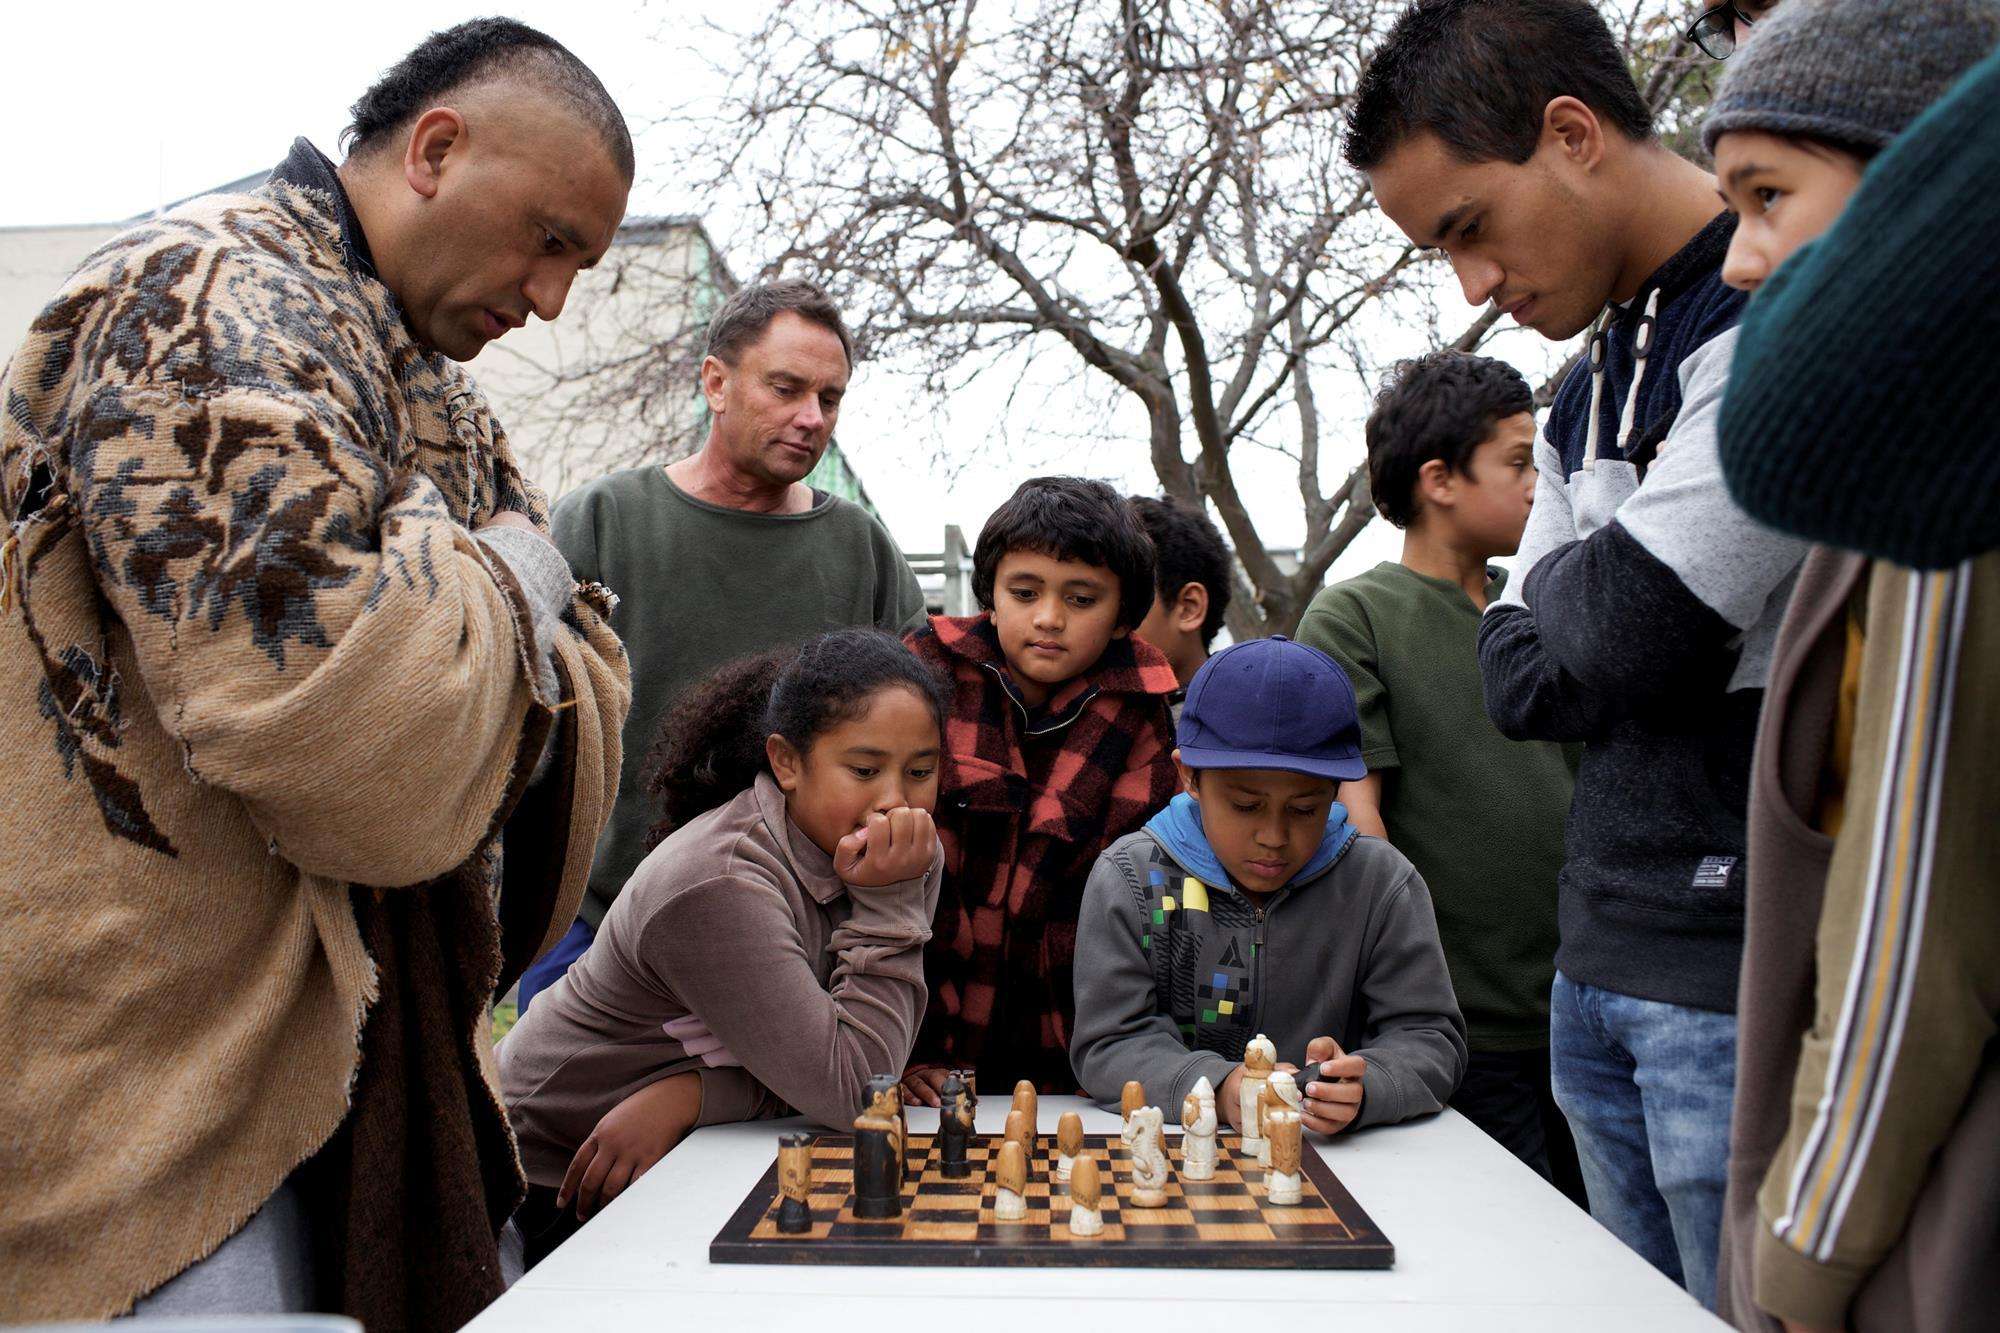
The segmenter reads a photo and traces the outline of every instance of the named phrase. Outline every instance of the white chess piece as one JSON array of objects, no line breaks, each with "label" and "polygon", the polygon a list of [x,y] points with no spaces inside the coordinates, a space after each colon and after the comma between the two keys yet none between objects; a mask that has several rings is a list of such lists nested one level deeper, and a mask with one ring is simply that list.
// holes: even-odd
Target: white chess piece
[{"label": "white chess piece", "polygon": [[1026,1155],[1020,1143],[1011,1139],[1002,1143],[995,1169],[995,1190],[994,1216],[998,1221],[1021,1221],[1027,1213],[1025,1196],[1027,1179]]},{"label": "white chess piece", "polygon": [[1259,1165],[1269,1168],[1272,1163],[1272,1149],[1268,1127],[1268,1117],[1278,1110],[1302,1111],[1303,1095],[1292,1073],[1279,1070],[1267,1079],[1266,1090],[1261,1100],[1260,1145],[1256,1155]]},{"label": "white chess piece", "polygon": [[1214,1089],[1205,1076],[1198,1080],[1184,1101],[1181,1119],[1185,1131],[1181,1141],[1183,1177],[1188,1180],[1203,1181],[1214,1179],[1217,1159],[1216,1134],[1219,1128]]},{"label": "white chess piece", "polygon": [[1134,1110],[1121,1137],[1132,1163],[1132,1189],[1129,1199],[1135,1208],[1161,1208],[1166,1202],[1170,1171],[1163,1145],[1162,1127],[1163,1117],[1159,1108],[1150,1106]]},{"label": "white chess piece", "polygon": [[1058,1149],[1056,1161],[1055,1178],[1058,1183],[1067,1184],[1071,1181],[1073,1170],[1082,1150],[1083,1135],[1081,1117],[1075,1112],[1064,1112],[1060,1118],[1058,1129]]},{"label": "white chess piece", "polygon": [[1276,1063],[1275,1045],[1261,1032],[1246,1045],[1238,1102],[1242,1151],[1253,1156],[1261,1156],[1261,1132],[1259,1103],[1269,1075],[1274,1071]]}]

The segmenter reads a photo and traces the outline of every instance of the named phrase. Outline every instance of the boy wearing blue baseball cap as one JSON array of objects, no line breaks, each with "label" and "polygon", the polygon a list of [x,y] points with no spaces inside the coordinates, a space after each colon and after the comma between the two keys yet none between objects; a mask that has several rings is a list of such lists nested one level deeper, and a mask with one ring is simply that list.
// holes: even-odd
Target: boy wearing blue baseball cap
[{"label": "boy wearing blue baseball cap", "polygon": [[1086,888],[1076,940],[1073,1068],[1088,1094],[1115,1103],[1129,1079],[1143,1083],[1152,1102],[1175,1109],[1204,1077],[1216,1089],[1217,1112],[1240,1131],[1237,1091],[1246,1044],[1262,1032],[1300,1073],[1305,1127],[1321,1133],[1398,1121],[1443,1108],[1468,1058],[1464,1026],[1450,982],[1426,886],[1410,862],[1384,840],[1359,834],[1335,798],[1337,783],[1364,775],[1354,691],[1330,656],[1281,636],[1234,645],[1207,661],[1190,684],[1174,752],[1183,790],[1140,831],[1118,840],[1099,857]]}]

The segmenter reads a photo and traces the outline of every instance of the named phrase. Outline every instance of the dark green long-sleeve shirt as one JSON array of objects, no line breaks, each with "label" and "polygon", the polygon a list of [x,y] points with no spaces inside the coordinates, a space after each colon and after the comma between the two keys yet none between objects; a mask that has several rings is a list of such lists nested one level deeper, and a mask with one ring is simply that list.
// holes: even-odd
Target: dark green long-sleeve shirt
[{"label": "dark green long-sleeve shirt", "polygon": [[612,473],[566,494],[553,510],[554,538],[580,581],[604,583],[620,600],[610,619],[632,663],[632,706],[624,731],[620,791],[597,850],[581,915],[595,929],[644,855],[646,833],[659,813],[642,789],[642,772],[661,714],[684,690],[725,663],[834,629],[867,625],[898,634],[923,622],[925,606],[916,578],[884,526],[863,508],[829,495],[804,514],[751,514],[698,501],[677,487],[659,465]]},{"label": "dark green long-sleeve shirt", "polygon": [[[1573,782],[1572,764],[1563,747],[1549,742],[1515,742],[1502,736],[1484,710],[1477,650],[1480,611],[1458,585],[1388,562],[1319,593],[1300,624],[1298,639],[1335,657],[1354,684],[1365,764],[1382,778],[1381,814],[1391,842],[1413,862],[1430,888],[1445,952],[1472,1050],[1519,1051],[1548,1045],[1548,1006],[1557,942],[1557,886]],[[1498,596],[1506,574],[1496,570],[1487,594]]]}]

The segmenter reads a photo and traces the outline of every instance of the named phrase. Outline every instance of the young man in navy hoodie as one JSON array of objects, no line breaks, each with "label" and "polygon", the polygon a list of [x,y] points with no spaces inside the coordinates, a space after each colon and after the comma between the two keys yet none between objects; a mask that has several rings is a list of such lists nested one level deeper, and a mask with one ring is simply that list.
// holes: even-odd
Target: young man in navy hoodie
[{"label": "young man in navy hoodie", "polygon": [[1400,19],[1365,72],[1351,111],[1347,158],[1368,175],[1384,211],[1412,241],[1444,252],[1472,304],[1489,304],[1554,341],[1589,331],[1588,355],[1562,382],[1536,448],[1540,481],[1512,583],[1482,618],[1479,653],[1488,712],[1507,736],[1584,743],[1560,880],[1558,969],[1550,1006],[1554,1093],[1574,1131],[1594,1215],[1641,1254],[1712,1306],[1735,1060],[1735,998],[1742,942],[1747,773],[1770,652],[1804,545],[1756,525],[1724,491],[1714,433],[1743,299],[1718,276],[1734,225],[1719,207],[1714,178],[1665,148],[1604,21],[1586,0],[1421,0]]}]

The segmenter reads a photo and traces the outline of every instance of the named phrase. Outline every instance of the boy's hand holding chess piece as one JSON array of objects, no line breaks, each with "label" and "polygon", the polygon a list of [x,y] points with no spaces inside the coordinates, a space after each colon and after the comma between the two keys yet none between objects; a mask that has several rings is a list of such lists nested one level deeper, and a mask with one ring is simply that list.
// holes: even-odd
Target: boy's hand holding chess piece
[{"label": "boy's hand holding chess piece", "polygon": [[[1331,1036],[1314,1037],[1307,1047],[1307,1068],[1303,1071],[1288,1063],[1277,1064],[1276,1070],[1293,1073],[1305,1096],[1301,1114],[1303,1128],[1330,1136],[1348,1127],[1361,1111],[1366,1062],[1363,1056],[1346,1054]],[[1245,1070],[1240,1064],[1232,1070],[1216,1093],[1217,1108],[1232,1128],[1244,1133],[1238,1095]]]},{"label": "boy's hand holding chess piece", "polygon": [[1307,1070],[1296,1076],[1305,1097],[1300,1111],[1302,1127],[1318,1133],[1333,1135],[1348,1127],[1358,1115],[1363,1103],[1366,1062],[1363,1056],[1346,1054],[1331,1036],[1313,1038],[1307,1049]]}]

